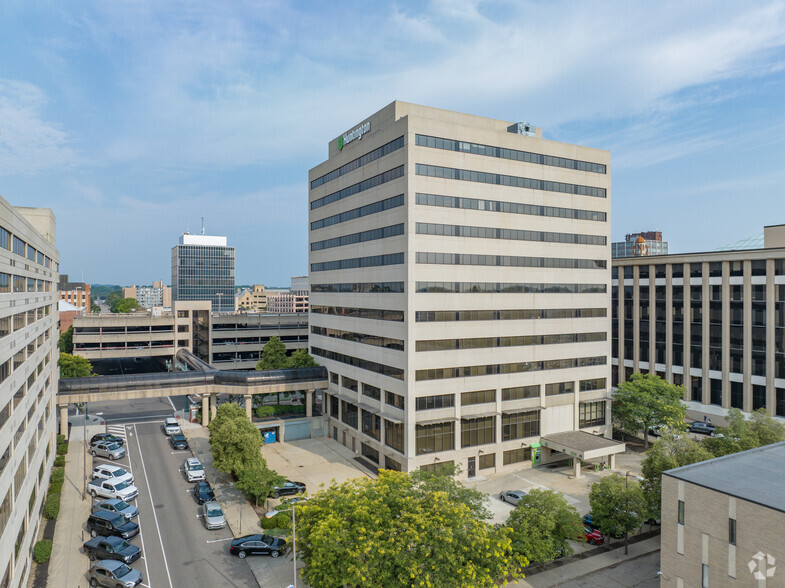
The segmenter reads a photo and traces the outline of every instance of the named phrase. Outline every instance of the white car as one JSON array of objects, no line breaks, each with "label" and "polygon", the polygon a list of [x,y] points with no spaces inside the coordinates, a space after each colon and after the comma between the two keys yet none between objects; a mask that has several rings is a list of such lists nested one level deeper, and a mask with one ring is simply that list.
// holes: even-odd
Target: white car
[{"label": "white car", "polygon": [[176,419],[172,417],[167,417],[164,422],[164,429],[167,436],[171,436],[172,435],[182,433],[178,423]]},{"label": "white car", "polygon": [[527,496],[527,492],[520,490],[508,490],[500,493],[500,501],[509,503],[513,505],[517,505],[520,500],[526,496]]},{"label": "white car", "polygon": [[134,481],[134,476],[121,467],[116,465],[106,464],[102,464],[94,467],[92,473],[92,477],[125,482],[132,485]]},{"label": "white car", "polygon": [[90,481],[88,485],[88,489],[93,498],[100,496],[104,498],[116,498],[127,502],[135,498],[138,494],[138,488],[125,482],[114,481],[97,478]]},{"label": "white car", "polygon": [[192,457],[186,459],[184,463],[184,471],[188,482],[192,482],[205,480],[205,472],[201,462],[196,458]]}]

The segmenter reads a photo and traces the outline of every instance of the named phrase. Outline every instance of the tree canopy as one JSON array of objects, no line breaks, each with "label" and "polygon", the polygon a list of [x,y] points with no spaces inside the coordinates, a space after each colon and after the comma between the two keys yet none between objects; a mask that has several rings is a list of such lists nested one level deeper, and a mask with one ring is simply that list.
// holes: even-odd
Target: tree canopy
[{"label": "tree canopy", "polygon": [[531,562],[543,562],[551,560],[562,554],[571,556],[573,549],[567,540],[579,538],[582,532],[581,518],[574,506],[568,504],[561,493],[550,490],[532,489],[527,496],[520,500],[510,515],[506,524],[511,530],[512,549]]},{"label": "tree canopy", "polygon": [[135,298],[126,298],[120,299],[119,297],[112,299],[110,308],[112,312],[117,313],[129,313],[134,310],[138,309],[140,306],[138,302]]},{"label": "tree canopy", "polygon": [[71,354],[73,353],[73,333],[74,331],[73,326],[69,326],[69,328],[60,334],[58,345],[60,351],[64,353]]},{"label": "tree canopy", "polygon": [[274,370],[285,369],[287,365],[286,347],[279,337],[273,336],[265,345],[262,351],[262,359],[256,364],[256,370]]},{"label": "tree canopy", "polygon": [[460,469],[455,463],[442,464],[434,470],[417,470],[411,473],[412,480],[419,490],[425,492],[444,492],[454,502],[466,505],[476,518],[483,520],[488,520],[493,517],[487,506],[487,497],[484,493],[466,486],[459,482],[454,477],[460,473]]},{"label": "tree canopy", "polygon": [[260,459],[253,461],[241,469],[237,474],[236,488],[242,492],[247,496],[253,496],[258,504],[260,498],[269,496],[272,491],[273,487],[282,485],[285,481],[285,478],[269,468],[264,458],[260,456]]},{"label": "tree canopy", "polygon": [[297,349],[287,359],[286,364],[286,368],[290,369],[299,368],[317,367],[318,365],[314,358],[309,354],[307,349]]},{"label": "tree canopy", "polygon": [[682,402],[684,391],[683,387],[673,385],[654,374],[632,374],[627,381],[620,384],[614,396],[612,407],[613,418],[619,429],[632,435],[643,432],[644,438],[644,445],[648,447],[648,430],[653,427],[683,428],[686,412],[685,406]]},{"label": "tree canopy", "polygon": [[762,408],[752,414],[748,421],[745,416],[740,410],[733,408],[728,410],[726,418],[728,425],[715,427],[714,435],[704,439],[703,443],[707,450],[717,457],[734,453],[785,440],[785,426],[777,422]]},{"label": "tree canopy", "polygon": [[628,533],[633,530],[640,528],[647,518],[648,506],[641,487],[637,480],[626,478],[617,474],[613,474],[602,478],[591,486],[589,497],[592,516],[592,521],[605,536],[617,536],[621,533]]},{"label": "tree canopy", "polygon": [[86,377],[95,375],[91,362],[87,359],[78,355],[72,355],[68,353],[61,352],[58,362],[61,378]]},{"label": "tree canopy", "polygon": [[261,449],[264,443],[259,431],[248,418],[243,408],[234,403],[228,402],[218,406],[216,417],[209,425],[211,449],[214,461],[214,466],[220,471],[237,475],[246,468],[253,467],[261,467],[262,463]]},{"label": "tree canopy", "polygon": [[408,474],[383,469],[377,479],[357,478],[338,485],[334,483],[302,505],[297,505],[297,551],[305,564],[301,575],[310,585],[328,588],[374,586],[495,587],[508,576],[518,577],[527,560],[511,552],[510,530],[504,527],[495,527],[477,518],[465,504],[453,500],[447,492],[430,490],[426,484],[419,484]]}]

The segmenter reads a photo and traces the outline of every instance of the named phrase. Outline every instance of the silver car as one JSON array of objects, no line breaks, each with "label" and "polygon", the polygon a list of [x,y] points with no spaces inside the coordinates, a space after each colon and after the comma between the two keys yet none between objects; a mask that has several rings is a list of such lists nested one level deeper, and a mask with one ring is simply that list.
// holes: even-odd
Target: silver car
[{"label": "silver car", "polygon": [[93,457],[99,456],[113,460],[125,457],[126,453],[126,449],[118,444],[116,443],[110,443],[102,442],[94,445],[91,449],[91,453]]},{"label": "silver car", "polygon": [[517,505],[520,500],[526,496],[527,496],[527,492],[520,490],[508,490],[500,493],[500,501],[507,502],[513,505]]},{"label": "silver car", "polygon": [[110,588],[117,588],[121,586],[128,588],[133,588],[142,582],[142,575],[140,571],[133,569],[123,562],[112,560],[101,560],[94,565],[88,572],[89,584],[94,587],[99,586]]},{"label": "silver car", "polygon": [[226,521],[222,509],[218,502],[211,501],[203,504],[203,512],[204,522],[207,529],[219,529],[226,526]]}]

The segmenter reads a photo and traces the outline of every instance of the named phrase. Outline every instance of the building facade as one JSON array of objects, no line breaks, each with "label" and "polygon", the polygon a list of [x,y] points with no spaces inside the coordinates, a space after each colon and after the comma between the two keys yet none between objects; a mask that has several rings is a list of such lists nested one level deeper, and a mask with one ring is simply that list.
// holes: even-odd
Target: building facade
[{"label": "building facade", "polygon": [[257,313],[262,312],[267,312],[267,300],[268,294],[264,285],[256,284],[249,289],[245,289],[235,295],[235,311],[245,311]]},{"label": "building facade", "polygon": [[612,323],[613,385],[637,372],[655,373],[675,384],[683,385],[688,408],[709,415],[723,415],[730,407],[749,412],[763,407],[772,415],[785,418],[785,225],[765,227],[766,239],[763,249],[628,258],[613,260]]},{"label": "building facade", "polygon": [[172,248],[172,301],[211,301],[213,310],[220,312],[234,312],[235,281],[235,248],[227,245],[227,238],[222,236],[192,235],[186,233],[180,237],[179,244]]},{"label": "building facade", "polygon": [[330,371],[330,386],[324,401],[331,435],[381,467],[408,471],[454,461],[466,476],[516,467],[540,459],[540,435],[580,429],[602,434],[609,433],[609,415],[610,159],[609,152],[544,140],[539,128],[399,102],[392,103],[329,144],[329,159],[309,171],[310,353]]},{"label": "building facade", "polygon": [[627,234],[624,241],[620,242],[614,242],[611,244],[612,258],[618,258],[651,255],[668,255],[668,242],[662,240],[662,233],[659,231],[648,231],[646,232]]},{"label": "building facade", "polygon": [[58,253],[55,247],[55,218],[50,209],[13,207],[0,197],[0,587],[26,587],[31,567],[32,551],[39,532],[43,503],[56,451],[56,422],[55,399],[58,381],[57,360]]},{"label": "building facade", "polygon": [[310,289],[308,276],[291,277],[291,286],[289,292],[280,292],[268,293],[267,298],[267,310],[270,312],[287,313],[307,313],[308,309]]},{"label": "building facade", "polygon": [[782,490],[785,465],[785,443],[778,443],[662,472],[660,586],[664,588],[685,588],[744,587],[773,588],[785,585],[785,544],[782,538],[782,530],[785,526],[785,494]]},{"label": "building facade", "polygon": [[87,312],[91,312],[91,304],[90,285],[82,282],[70,282],[66,273],[59,276],[58,287],[58,293],[59,299],[80,308],[84,308]]},{"label": "building facade", "polygon": [[155,281],[152,286],[139,286],[123,287],[122,292],[123,298],[135,298],[139,303],[141,308],[148,309],[156,307],[171,307],[172,303],[172,291],[170,287],[166,285],[161,281]]}]

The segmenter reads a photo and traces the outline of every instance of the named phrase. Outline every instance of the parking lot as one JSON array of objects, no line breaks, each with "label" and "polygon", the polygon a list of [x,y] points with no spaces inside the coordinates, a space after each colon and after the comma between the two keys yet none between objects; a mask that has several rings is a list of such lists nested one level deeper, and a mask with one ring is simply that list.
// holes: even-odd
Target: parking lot
[{"label": "parking lot", "polygon": [[[257,583],[247,563],[229,554],[228,545],[233,536],[228,528],[208,531],[201,521],[201,509],[192,493],[193,484],[186,481],[182,471],[183,463],[192,453],[188,450],[173,451],[159,421],[126,425],[108,425],[106,431],[124,437],[128,455],[124,458],[114,461],[96,458],[94,463],[110,463],[121,466],[134,475],[139,494],[133,502],[139,510],[140,534],[131,541],[142,548],[143,556],[131,566],[141,571],[144,579],[142,585],[148,588],[190,586],[253,586]],[[88,455],[88,469],[93,458]]]}]

